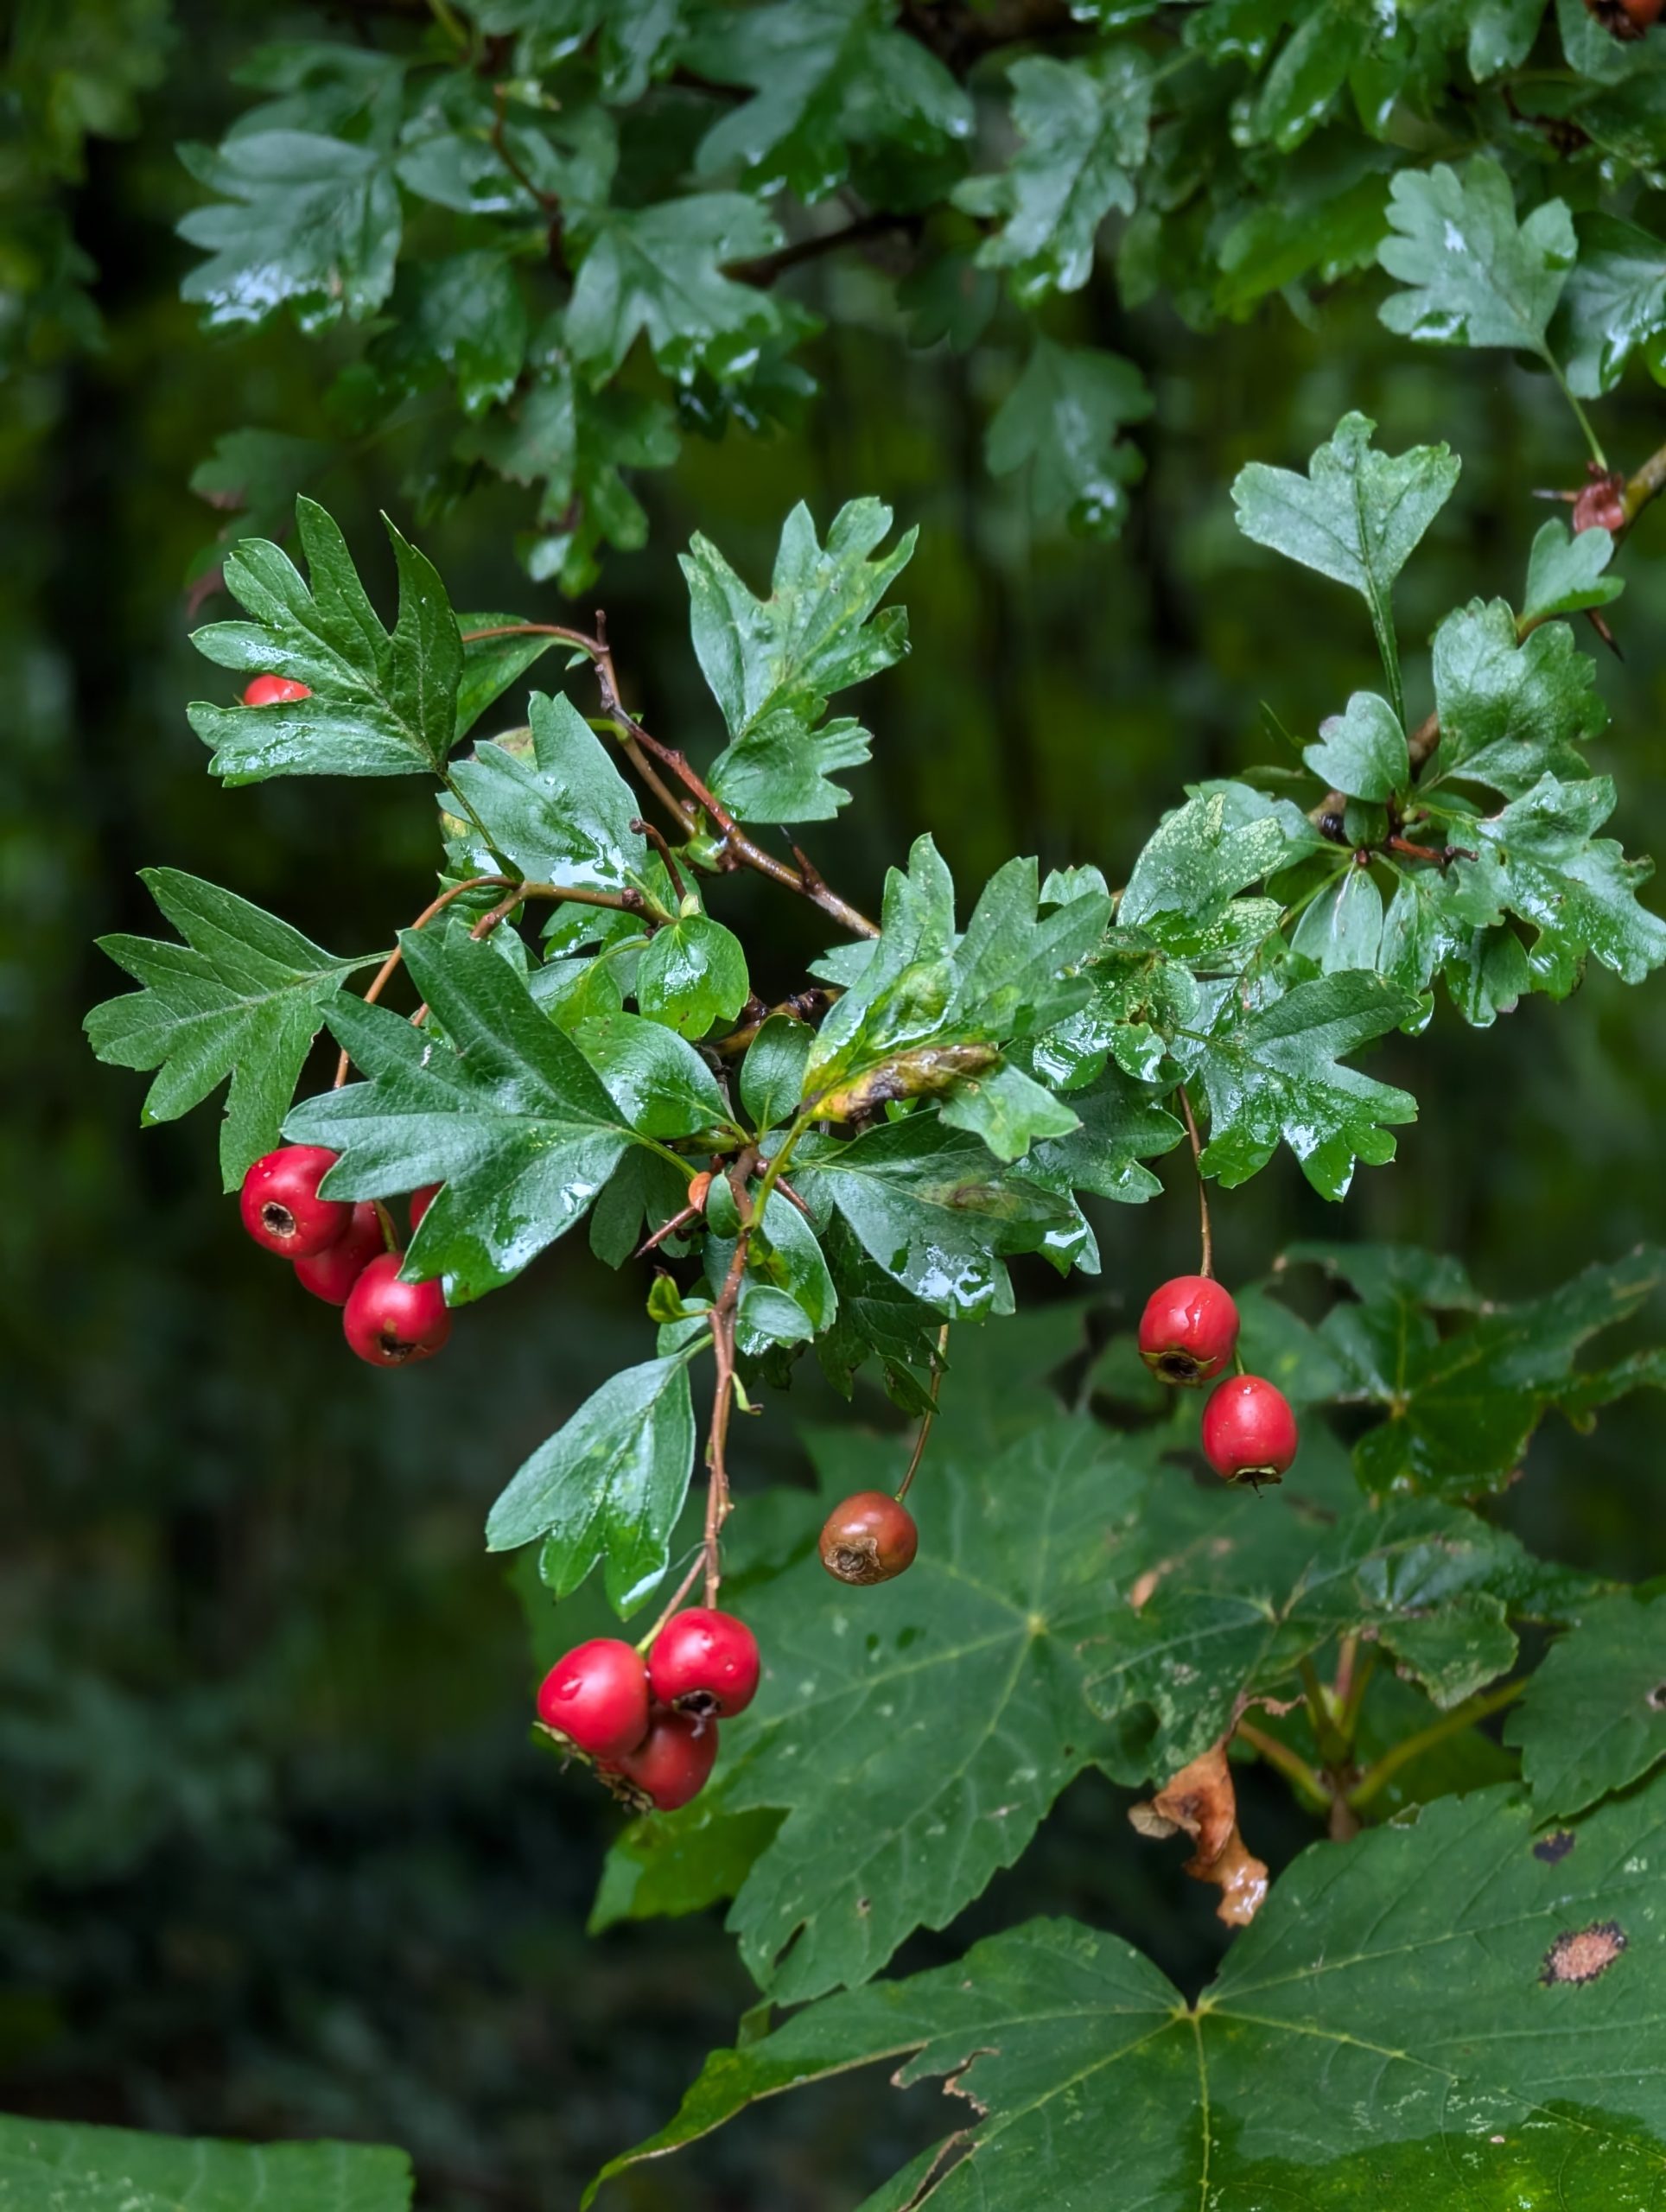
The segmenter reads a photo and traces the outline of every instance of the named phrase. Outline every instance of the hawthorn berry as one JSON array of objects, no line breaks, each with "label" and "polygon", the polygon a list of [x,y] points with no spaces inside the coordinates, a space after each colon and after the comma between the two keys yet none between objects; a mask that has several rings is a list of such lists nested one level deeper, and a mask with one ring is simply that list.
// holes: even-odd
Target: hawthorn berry
[{"label": "hawthorn berry", "polygon": [[312,696],[310,687],[295,679],[283,677],[272,673],[264,673],[255,677],[245,688],[242,695],[242,702],[246,707],[261,708],[275,704],[293,702]]},{"label": "hawthorn berry", "polygon": [[380,1217],[373,1203],[364,1202],[353,1205],[347,1229],[320,1253],[295,1262],[295,1272],[301,1286],[315,1297],[335,1306],[344,1306],[363,1269],[386,1248]]},{"label": "hawthorn berry", "polygon": [[419,1187],[411,1193],[408,1203],[410,1223],[413,1233],[418,1229],[427,1211],[442,1188],[442,1185],[437,1183]]},{"label": "hawthorn berry", "polygon": [[1275,1385],[1259,1376],[1238,1374],[1218,1382],[1204,1408],[1201,1440],[1204,1452],[1213,1470],[1227,1481],[1278,1482],[1296,1457],[1300,1438],[1295,1416],[1287,1399]]},{"label": "hawthorn berry", "polygon": [[702,1719],[732,1717],[745,1710],[755,1694],[760,1671],[760,1649],[750,1630],[736,1617],[714,1608],[693,1607],[674,1616],[655,1639],[648,1660],[649,1684],[656,1701]]},{"label": "hawthorn berry", "polygon": [[1624,529],[1626,520],[1625,499],[1628,480],[1623,471],[1605,469],[1594,461],[1587,465],[1588,480],[1574,500],[1570,527],[1574,535],[1593,527],[1602,527],[1615,534]]},{"label": "hawthorn berry", "polygon": [[635,1750],[604,1763],[661,1811],[671,1811],[690,1802],[705,1786],[717,1756],[719,1732],[715,1725],[684,1713],[657,1708],[650,1719],[645,1737]]},{"label": "hawthorn berry", "polygon": [[442,1348],[450,1334],[451,1319],[439,1281],[406,1283],[398,1277],[404,1255],[397,1251],[385,1251],[366,1264],[352,1287],[345,1304],[343,1324],[348,1345],[364,1361],[379,1366],[397,1366],[425,1360]]},{"label": "hawthorn berry", "polygon": [[1631,42],[1641,38],[1661,16],[1666,0],[1585,0],[1587,10],[1616,40]]},{"label": "hawthorn berry", "polygon": [[872,1491],[853,1494],[835,1509],[824,1524],[818,1544],[823,1564],[835,1578],[851,1585],[868,1585],[892,1580],[911,1566],[918,1548],[918,1529],[912,1516],[902,1503],[884,1491]]},{"label": "hawthorn berry", "polygon": [[1139,1351],[1147,1366],[1163,1381],[1180,1385],[1198,1385],[1218,1376],[1229,1363],[1237,1339],[1240,1317],[1231,1295],[1211,1277],[1191,1274],[1169,1280],[1153,1293],[1145,1307],[1138,1332]]},{"label": "hawthorn berry", "polygon": [[633,1646],[619,1638],[587,1640],[566,1653],[545,1675],[536,1697],[538,1718],[582,1751],[601,1760],[615,1761],[641,1746],[649,1731],[650,1708],[647,1673],[641,1657]]},{"label": "hawthorn berry", "polygon": [[257,1159],[244,1176],[239,1199],[240,1217],[247,1232],[261,1247],[295,1261],[318,1255],[347,1230],[353,1210],[349,1204],[320,1198],[317,1187],[339,1155],[324,1147],[289,1145]]}]

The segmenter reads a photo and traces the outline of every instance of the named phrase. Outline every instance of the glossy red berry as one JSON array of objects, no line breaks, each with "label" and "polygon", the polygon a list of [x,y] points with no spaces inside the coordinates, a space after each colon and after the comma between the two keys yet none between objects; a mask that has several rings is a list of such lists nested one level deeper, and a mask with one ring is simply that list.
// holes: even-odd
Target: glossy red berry
[{"label": "glossy red berry", "polygon": [[242,702],[246,707],[260,708],[282,703],[290,703],[313,696],[309,687],[295,679],[283,677],[272,673],[264,673],[255,677],[245,688],[242,695]]},{"label": "glossy red berry", "polygon": [[872,1491],[854,1494],[836,1508],[823,1526],[819,1542],[821,1562],[836,1579],[855,1586],[888,1581],[910,1567],[918,1549],[918,1529],[912,1516],[899,1500],[882,1491]]},{"label": "glossy red berry", "polygon": [[1213,1470],[1227,1481],[1278,1482],[1296,1458],[1300,1436],[1295,1416],[1286,1397],[1274,1384],[1260,1376],[1232,1376],[1217,1385],[1205,1406],[1202,1421],[1202,1446]]},{"label": "glossy red berry", "polygon": [[1138,1334],[1139,1352],[1148,1367],[1164,1382],[1183,1385],[1200,1384],[1221,1373],[1230,1360],[1239,1332],[1239,1315],[1231,1294],[1211,1277],[1192,1274],[1170,1279],[1152,1294],[1143,1312]]},{"label": "glossy red berry", "polygon": [[450,1332],[451,1319],[439,1281],[408,1284],[398,1278],[404,1255],[385,1251],[367,1263],[351,1288],[343,1313],[344,1331],[350,1347],[363,1360],[379,1366],[397,1366],[424,1360],[442,1348]]},{"label": "glossy red berry", "polygon": [[650,1707],[646,1670],[639,1653],[620,1639],[603,1638],[587,1641],[568,1651],[546,1675],[537,1694],[537,1717],[581,1750],[601,1760],[616,1761],[642,1745],[649,1729]]},{"label": "glossy red berry", "polygon": [[719,1732],[715,1723],[679,1712],[658,1709],[652,1715],[645,1737],[637,1749],[607,1764],[657,1809],[669,1812],[690,1802],[706,1786],[717,1755]]},{"label": "glossy red berry", "polygon": [[648,1660],[649,1685],[656,1701],[697,1717],[730,1718],[745,1710],[755,1694],[761,1669],[758,1644],[749,1628],[736,1617],[713,1608],[693,1607],[674,1616],[656,1638]]},{"label": "glossy red berry", "polygon": [[380,1217],[374,1205],[366,1201],[352,1206],[347,1228],[320,1253],[295,1262],[296,1278],[310,1294],[335,1306],[344,1306],[363,1269],[386,1248]]},{"label": "glossy red berry", "polygon": [[319,1254],[347,1230],[353,1210],[348,1203],[320,1198],[317,1187],[339,1155],[318,1147],[290,1146],[271,1152],[254,1162],[245,1175],[239,1198],[240,1216],[249,1235],[264,1248],[295,1261]]},{"label": "glossy red berry", "polygon": [[443,1186],[438,1183],[419,1187],[411,1193],[408,1204],[410,1223],[413,1233],[420,1227],[423,1218]]}]

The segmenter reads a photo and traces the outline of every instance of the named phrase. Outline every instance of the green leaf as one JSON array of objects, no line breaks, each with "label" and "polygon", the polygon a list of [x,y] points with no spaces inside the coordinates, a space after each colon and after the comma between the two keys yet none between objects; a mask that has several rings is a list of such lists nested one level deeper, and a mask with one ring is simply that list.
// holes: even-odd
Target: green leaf
[{"label": "green leaf", "polygon": [[223,1188],[234,1191],[251,1161],[274,1147],[308,1052],[346,977],[378,956],[345,959],[326,953],[290,927],[228,892],[174,869],[148,869],[140,876],[185,944],[122,935],[102,938],[99,946],[143,988],[94,1008],[84,1023],[93,1052],[106,1064],[159,1071],[141,1116],[145,1126],[176,1118],[209,1096],[229,1074],[232,1079],[219,1140]]},{"label": "green leaf", "polygon": [[689,1038],[702,1038],[715,1024],[733,1020],[750,996],[745,955],[738,939],[726,927],[697,912],[654,932],[638,964],[636,994],[640,1014]]},{"label": "green leaf", "polygon": [[1038,518],[1065,523],[1076,536],[1107,540],[1118,535],[1128,513],[1128,491],[1143,472],[1138,450],[1120,439],[1122,429],[1150,415],[1153,402],[1139,369],[1118,355],[1085,347],[1067,347],[1038,334],[1022,373],[989,423],[984,445],[990,473],[1004,476],[1028,465],[1030,502]]},{"label": "green leaf", "polygon": [[1320,742],[1305,747],[1302,759],[1315,775],[1345,795],[1380,802],[1407,788],[1411,778],[1405,732],[1391,708],[1377,695],[1362,691],[1351,694],[1344,715],[1332,717],[1320,725]]},{"label": "green leaf", "polygon": [[413,2183],[409,2160],[402,2151],[355,2143],[326,2142],[258,2145],[175,2137],[29,2118],[0,2116],[0,2204],[8,2212],[246,2212],[258,2203],[263,2212],[409,2212]]},{"label": "green leaf", "polygon": [[221,557],[219,549],[246,537],[269,537],[287,528],[296,497],[327,462],[333,449],[322,441],[249,427],[219,436],[211,454],[191,473],[189,488],[218,509],[234,511],[216,537],[213,549],[193,563],[193,582]]},{"label": "green leaf", "polygon": [[1666,1940],[1652,1902],[1661,1790],[1603,1808],[1580,1827],[1571,1854],[1538,1855],[1529,1808],[1505,1786],[1422,1806],[1415,1820],[1301,1853],[1195,2006],[1122,1939],[1064,1922],[1039,1922],[983,1941],[955,1964],[830,1999],[741,2049],[715,2053],[670,2126],[603,2170],[606,2176],[700,2137],[763,2094],[883,2060],[903,2088],[933,2074],[951,2076],[972,2116],[871,2200],[874,2212],[914,2203],[948,2212],[1024,2212],[1037,2204],[1092,2203],[1111,2171],[1122,2200],[1148,2212],[1196,2212],[1200,2204],[1428,2207],[1646,2205],[1666,2186],[1666,2047],[1654,1993],[1666,1965]]},{"label": "green leaf", "polygon": [[1442,163],[1425,174],[1402,170],[1393,181],[1388,215],[1394,232],[1377,249],[1381,266],[1408,289],[1390,295],[1378,311],[1391,330],[1427,342],[1515,348],[1545,354],[1547,328],[1579,251],[1572,220],[1562,200],[1548,200],[1518,226],[1510,178],[1497,162],[1481,156],[1467,162],[1461,175]]},{"label": "green leaf", "polygon": [[193,643],[212,662],[245,675],[271,671],[308,685],[311,697],[262,709],[196,703],[188,710],[192,728],[214,751],[212,771],[232,785],[290,773],[370,776],[442,772],[456,733],[463,648],[442,583],[431,563],[387,523],[400,581],[398,619],[391,634],[383,628],[363,588],[340,530],[323,508],[301,497],[295,510],[310,584],[277,545],[260,539],[244,539],[224,564],[226,586],[251,620],[207,626],[194,633]]},{"label": "green leaf", "polygon": [[891,26],[891,10],[871,0],[781,0],[727,20],[720,10],[709,14],[687,50],[688,65],[709,79],[753,87],[757,96],[724,114],[707,132],[696,150],[696,173],[709,178],[738,164],[750,188],[764,197],[785,188],[807,204],[820,200],[848,179],[853,148],[874,147],[887,157],[935,158],[972,132],[972,107],[967,95],[925,42]]},{"label": "green leaf", "polygon": [[1150,64],[1138,48],[1122,45],[1078,61],[1062,62],[1043,55],[1027,55],[1012,65],[1012,121],[1023,143],[1004,173],[965,180],[952,194],[955,204],[978,218],[1000,219],[1002,227],[985,238],[976,254],[979,267],[1008,270],[1013,292],[1021,305],[1032,306],[1054,290],[1078,291],[1089,281],[1099,226],[1114,208],[1131,215],[1136,204],[1133,178],[1148,153],[1151,98]]},{"label": "green leaf", "polygon": [[1606,529],[1596,525],[1574,534],[1562,521],[1552,518],[1536,533],[1531,548],[1522,621],[1526,626],[1611,602],[1624,588],[1623,580],[1602,575],[1613,554],[1613,540]]},{"label": "green leaf", "polygon": [[448,375],[455,383],[458,402],[465,416],[474,418],[512,397],[525,354],[529,334],[526,308],[515,273],[502,252],[482,248],[448,256],[437,261],[407,264],[401,271],[391,307],[391,325],[372,348],[375,368],[406,393],[421,391]]},{"label": "green leaf", "polygon": [[1333,880],[1305,908],[1290,938],[1292,950],[1313,962],[1323,974],[1378,967],[1385,922],[1382,896],[1368,869],[1353,863],[1351,857],[1345,859]]},{"label": "green leaf", "polygon": [[620,1110],[639,1134],[655,1139],[677,1139],[731,1126],[731,1116],[718,1083],[704,1060],[684,1039],[659,1022],[620,1011],[581,1020],[571,1032],[585,1057],[601,1076]]},{"label": "green leaf", "polygon": [[625,1922],[684,1916],[731,1897],[779,1826],[779,1815],[765,1811],[734,1815],[717,1814],[703,1798],[672,1815],[652,1814],[633,1821],[610,1846],[586,1932],[595,1936]]},{"label": "green leaf", "polygon": [[1300,144],[1324,119],[1334,99],[1370,43],[1374,26],[1370,11],[1349,0],[1319,0],[1297,10],[1278,10],[1278,15],[1296,14],[1295,25],[1265,78],[1254,109],[1254,135],[1287,154]]},{"label": "green leaf", "polygon": [[1266,1009],[1243,1014],[1213,1036],[1200,1066],[1210,1109],[1209,1140],[1202,1158],[1202,1172],[1234,1188],[1267,1165],[1281,1138],[1295,1154],[1309,1182],[1325,1197],[1339,1200],[1349,1187],[1357,1158],[1376,1166],[1393,1158],[1396,1145],[1387,1126],[1415,1120],[1417,1106],[1410,1096],[1339,1064],[1339,1056],[1407,1021],[1416,1007],[1415,995],[1370,972],[1334,974],[1298,986]]},{"label": "green leaf", "polygon": [[687,1497],[696,1437],[687,1358],[676,1356],[628,1367],[613,1375],[523,1464],[491,1510],[486,1525],[487,1549],[504,1552],[543,1537],[540,1575],[558,1598],[569,1596],[601,1561],[608,1601],[622,1618],[643,1604],[665,1574],[671,1535]]},{"label": "green leaf", "polygon": [[574,1043],[537,1007],[520,975],[491,947],[459,925],[401,934],[406,966],[444,1034],[442,1043],[385,1008],[343,996],[330,1009],[331,1027],[368,1079],[306,1101],[289,1116],[285,1130],[292,1141],[327,1145],[343,1156],[330,1175],[330,1195],[353,1198],[393,1196],[433,1182],[445,1185],[410,1244],[405,1273],[412,1280],[444,1274],[449,1302],[468,1301],[509,1281],[583,1215],[632,1140],[614,1102]]},{"label": "green leaf", "polygon": [[1666,243],[1636,226],[1604,213],[1593,212],[1578,217],[1579,258],[1567,277],[1550,334],[1573,392],[1582,397],[1597,397],[1617,384],[1632,352],[1666,328]]},{"label": "green leaf", "polygon": [[1389,621],[1391,586],[1456,485],[1460,464],[1445,446],[1415,448],[1397,458],[1381,454],[1370,448],[1374,423],[1357,411],[1343,417],[1330,442],[1312,454],[1307,478],[1256,462],[1241,470],[1231,488],[1238,524],[1244,535],[1361,594],[1380,630]]},{"label": "green leaf", "polygon": [[1136,1204],[1160,1192],[1160,1181],[1141,1161],[1169,1152],[1184,1137],[1183,1125],[1162,1108],[1154,1092],[1112,1066],[1091,1088],[1071,1090],[1068,1100],[1080,1123],[1073,1132],[1034,1143],[1019,1173],[1059,1193],[1084,1191],[1110,1200]]},{"label": "green leaf", "polygon": [[557,640],[547,635],[525,634],[469,639],[471,632],[524,626],[516,615],[489,613],[460,613],[456,618],[462,645],[462,668],[458,689],[455,738],[460,741],[486,711]]},{"label": "green leaf", "polygon": [[1565,780],[1584,775],[1587,763],[1577,747],[1601,733],[1607,721],[1607,709],[1594,687],[1595,664],[1576,647],[1572,631],[1563,623],[1545,623],[1519,640],[1516,620],[1505,602],[1476,601],[1448,615],[1434,637],[1433,671],[1440,733],[1438,752],[1424,771],[1421,786],[1431,790],[1447,777],[1485,785],[1512,798],[1531,789],[1546,772]]},{"label": "green leaf", "polygon": [[639,802],[615,767],[607,749],[566,696],[533,693],[529,700],[532,755],[498,741],[477,745],[472,758],[455,762],[451,778],[480,820],[493,846],[529,880],[620,892],[645,881],[650,854],[645,837],[631,824],[639,817]]},{"label": "green leaf", "polygon": [[779,229],[759,202],[737,193],[710,193],[659,201],[634,210],[609,210],[601,219],[579,268],[567,315],[567,336],[574,355],[596,387],[613,378],[638,335],[645,334],[656,363],[668,376],[685,384],[702,370],[721,380],[740,374],[761,346],[785,334],[788,316],[772,296],[725,275],[726,266],[768,254],[782,242]]},{"label": "green leaf", "polygon": [[1370,1249],[1303,1245],[1292,1249],[1290,1261],[1316,1260],[1353,1285],[1358,1300],[1339,1305],[1321,1325],[1320,1338],[1344,1374],[1341,1397],[1380,1408],[1384,1419],[1361,1438],[1354,1454],[1360,1481],[1373,1492],[1419,1492],[1455,1500],[1503,1488],[1513,1478],[1539,1421],[1550,1408],[1577,1397],[1583,1379],[1574,1372],[1574,1356],[1589,1338],[1632,1315],[1663,1282],[1663,1257],[1647,1249],[1613,1266],[1594,1267],[1544,1297],[1518,1305],[1491,1306],[1463,1325],[1438,1327],[1431,1311],[1477,1303],[1466,1283],[1386,1281]]},{"label": "green leaf", "polygon": [[697,534],[680,562],[690,593],[692,639],[703,674],[723,713],[731,742],[711,768],[710,785],[727,806],[744,818],[779,822],[830,819],[850,796],[828,772],[859,765],[868,758],[869,733],[845,717],[819,728],[830,696],[892,666],[906,651],[906,616],[901,608],[874,610],[913,552],[917,533],[907,531],[890,555],[868,559],[892,527],[892,510],[875,499],[849,502],[834,518],[823,549],[808,508],[800,502],[783,528],[768,601],[756,600],[715,546]]},{"label": "green leaf", "polygon": [[805,1065],[815,1035],[808,1025],[783,1014],[766,1019],[749,1046],[741,1068],[739,1084],[741,1103],[759,1135],[792,1119],[803,1096]]},{"label": "green leaf", "polygon": [[1243,936],[1258,939],[1277,923],[1276,903],[1237,900],[1237,893],[1323,846],[1318,833],[1292,803],[1270,799],[1243,785],[1226,783],[1201,786],[1182,806],[1164,817],[1135,861],[1117,909],[1119,925],[1137,927],[1151,940],[1179,954],[1199,952]]},{"label": "green leaf", "polygon": [[1627,1592],[1587,1606],[1579,1624],[1557,1640],[1529,1684],[1524,1699],[1505,1722],[1505,1740],[1519,1750],[1536,1818],[1568,1818],[1650,1773],[1666,1754],[1666,1594],[1657,1588],[1650,1593]]},{"label": "green leaf", "polygon": [[[785,1809],[787,1818],[743,1884],[729,1920],[750,1971],[784,2003],[875,1972],[915,1926],[945,1926],[998,1868],[1016,1859],[1054,1798],[1112,1738],[1084,1705],[1079,1641],[1103,1611],[1107,1529],[1129,1511],[1139,1479],[1117,1442],[1084,1421],[1052,1414],[1004,1452],[956,1440],[946,1423],[932,1446],[930,1502],[921,1492],[922,1552],[906,1578],[861,1592],[860,1635],[853,1635],[853,1593],[830,1579],[812,1554],[746,1592],[747,1618],[770,1657],[763,1688],[710,1794],[722,1813]],[[800,1505],[806,1535],[840,1496],[873,1482],[874,1441],[845,1431],[813,1438],[824,1495]],[[964,1725],[941,1726],[948,1698]]]},{"label": "green leaf", "polygon": [[1479,84],[1509,68],[1518,67],[1529,54],[1544,16],[1543,0],[1481,0],[1468,11],[1467,60],[1472,74]]},{"label": "green leaf", "polygon": [[817,1338],[816,1350],[824,1372],[846,1398],[851,1397],[855,1375],[870,1357],[878,1357],[887,1370],[931,1370],[943,1324],[941,1313],[906,1289],[871,1260],[842,1219],[835,1215],[825,1236],[825,1259],[838,1296],[837,1313],[831,1327]]},{"label": "green leaf", "polygon": [[1057,1198],[1034,1185],[1002,1175],[983,1143],[969,1135],[945,1129],[935,1116],[917,1111],[901,1121],[877,1126],[848,1145],[800,1143],[792,1179],[813,1204],[819,1194],[834,1205],[874,1263],[915,1297],[942,1313],[967,1318],[1012,1311],[1011,1288],[1000,1255],[1042,1249],[1050,1233],[1069,1224],[1072,1214]]},{"label": "green leaf", "polygon": [[1011,1064],[1002,1064],[984,1074],[961,1077],[940,1102],[939,1118],[945,1125],[970,1132],[981,1139],[997,1160],[1007,1165],[1023,1158],[1036,1141],[1067,1136],[1080,1127],[1079,1116],[1061,1100]]}]

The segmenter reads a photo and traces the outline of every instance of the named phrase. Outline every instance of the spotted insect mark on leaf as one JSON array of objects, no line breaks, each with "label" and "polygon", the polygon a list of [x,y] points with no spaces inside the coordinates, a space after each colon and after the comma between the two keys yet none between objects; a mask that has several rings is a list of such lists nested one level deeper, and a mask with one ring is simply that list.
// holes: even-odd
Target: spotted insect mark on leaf
[{"label": "spotted insect mark on leaf", "polygon": [[1540,1980],[1546,1986],[1567,1984],[1581,1986],[1595,1980],[1612,1966],[1627,1946],[1627,1936],[1618,1921],[1598,1922],[1580,1931],[1566,1931],[1558,1936],[1547,1952]]},{"label": "spotted insect mark on leaf", "polygon": [[1531,1848],[1535,1858],[1548,1865],[1557,1865],[1572,1851],[1577,1840],[1574,1831],[1563,1829],[1555,1831],[1536,1840]]}]

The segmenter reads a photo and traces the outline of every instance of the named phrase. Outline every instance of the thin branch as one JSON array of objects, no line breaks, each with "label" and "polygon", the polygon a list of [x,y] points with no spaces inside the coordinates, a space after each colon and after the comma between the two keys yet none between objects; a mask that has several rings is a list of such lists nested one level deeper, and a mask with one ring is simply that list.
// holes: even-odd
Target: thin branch
[{"label": "thin branch", "polygon": [[752,260],[728,264],[723,273],[733,280],[758,287],[767,287],[784,273],[812,260],[893,231],[918,231],[920,219],[913,214],[874,210],[836,230],[817,233]]},{"label": "thin branch", "polygon": [[921,1418],[919,1428],[906,1471],[895,1495],[899,1503],[905,1498],[918,1471],[936,1420],[950,1326],[945,1321],[938,1332],[937,1357],[929,1389],[930,1408]]},{"label": "thin branch", "polygon": [[[427,906],[410,926],[412,931],[420,929],[460,895],[477,888],[506,887],[512,879],[495,874],[475,877],[448,888]],[[362,1003],[372,1004],[378,1001],[384,989],[404,959],[403,947],[396,944],[364,993]],[[340,1055],[333,1087],[338,1089],[346,1085],[351,1065],[348,1053],[344,1049]]]},{"label": "thin branch", "polygon": [[658,852],[667,872],[675,895],[680,903],[687,895],[686,888],[679,871],[671,847],[661,831],[641,817],[633,817],[630,825],[633,830],[646,838]]},{"label": "thin branch", "polygon": [[1180,1084],[1178,1091],[1197,1176],[1200,1220],[1201,1254],[1199,1272],[1206,1279],[1213,1276],[1211,1227],[1205,1183],[1201,1167],[1201,1142],[1196,1121],[1186,1087]]},{"label": "thin branch", "polygon": [[1242,1717],[1237,1723],[1234,1733],[1268,1763],[1292,1780],[1303,1793],[1312,1798],[1316,1808],[1327,1808],[1332,1802],[1332,1792],[1323,1777],[1313,1766],[1281,1740]]},{"label": "thin branch", "polygon": [[1348,1793],[1347,1803],[1357,1812],[1371,1801],[1396,1771],[1436,1744],[1510,1706],[1523,1694],[1530,1677],[1522,1677],[1467,1701],[1423,1729],[1401,1740],[1366,1770]]}]

